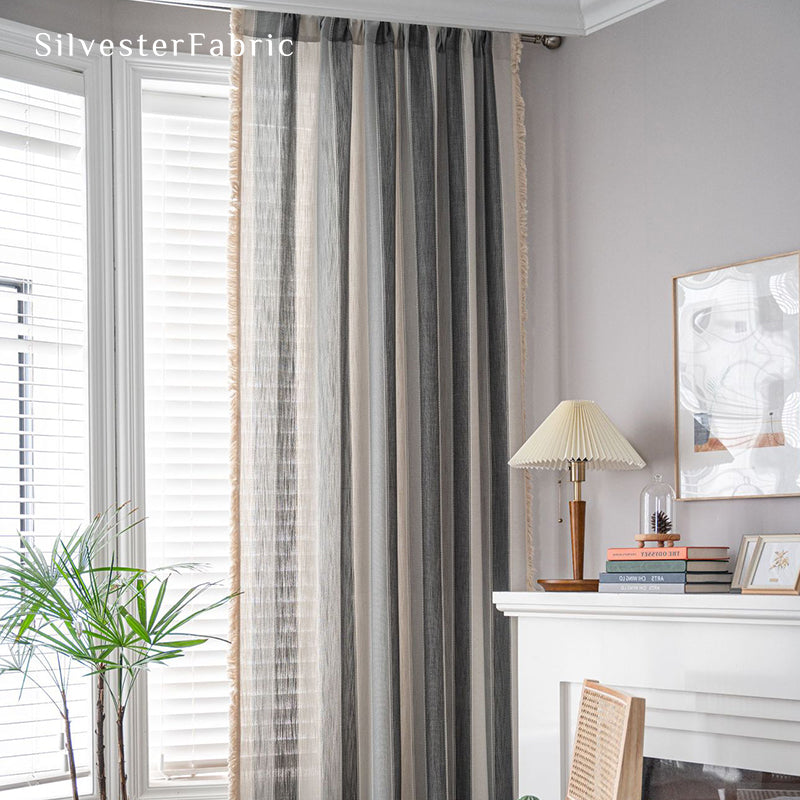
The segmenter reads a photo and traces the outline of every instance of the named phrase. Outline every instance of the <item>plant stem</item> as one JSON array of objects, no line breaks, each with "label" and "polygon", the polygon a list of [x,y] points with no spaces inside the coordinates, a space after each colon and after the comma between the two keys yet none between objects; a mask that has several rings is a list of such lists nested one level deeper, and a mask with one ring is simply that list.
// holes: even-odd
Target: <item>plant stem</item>
[{"label": "plant stem", "polygon": [[104,678],[105,668],[101,666],[97,679],[96,722],[96,749],[97,769],[99,800],[107,800],[107,780],[106,773],[104,732],[105,728],[105,682]]},{"label": "plant stem", "polygon": [[77,774],[75,762],[71,730],[71,722],[69,714],[66,691],[61,688],[60,693],[63,708],[62,715],[64,723],[65,733],[65,740],[71,784],[73,800],[79,800],[77,781]]},{"label": "plant stem", "polygon": [[125,760],[124,729],[124,718],[126,706],[120,703],[117,707],[116,729],[117,733],[118,756],[119,778],[120,800],[128,800],[126,767]]}]

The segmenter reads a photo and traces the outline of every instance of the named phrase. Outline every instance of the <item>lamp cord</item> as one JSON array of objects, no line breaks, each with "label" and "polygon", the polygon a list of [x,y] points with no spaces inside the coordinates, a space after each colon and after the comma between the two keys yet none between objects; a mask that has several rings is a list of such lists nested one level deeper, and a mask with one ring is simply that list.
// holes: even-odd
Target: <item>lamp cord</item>
[{"label": "lamp cord", "polygon": [[563,516],[561,516],[562,504],[562,495],[563,473],[562,477],[558,479],[557,484],[557,506],[559,515],[557,520],[558,524],[562,524],[564,520]]}]

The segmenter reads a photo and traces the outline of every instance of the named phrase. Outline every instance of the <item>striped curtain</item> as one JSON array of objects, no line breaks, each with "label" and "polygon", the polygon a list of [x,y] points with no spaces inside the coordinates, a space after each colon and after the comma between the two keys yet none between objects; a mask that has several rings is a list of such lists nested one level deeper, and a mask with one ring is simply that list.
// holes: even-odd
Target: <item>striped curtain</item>
[{"label": "striped curtain", "polygon": [[510,447],[522,440],[524,285],[524,131],[518,81],[519,39],[509,35],[235,10],[232,33],[246,45],[234,62],[232,168],[235,200],[230,244],[234,403],[234,586],[242,592],[233,610],[231,798],[238,800],[513,800],[514,786],[510,628],[492,606],[491,591],[524,587],[526,509],[522,479],[508,473]]}]

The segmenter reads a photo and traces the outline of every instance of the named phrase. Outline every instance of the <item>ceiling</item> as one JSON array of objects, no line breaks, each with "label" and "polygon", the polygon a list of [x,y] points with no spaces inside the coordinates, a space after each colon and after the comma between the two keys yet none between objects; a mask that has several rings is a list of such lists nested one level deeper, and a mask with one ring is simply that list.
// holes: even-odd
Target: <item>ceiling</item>
[{"label": "ceiling", "polygon": [[585,36],[665,1],[663,0],[488,0],[375,0],[243,0],[231,2],[227,0],[160,0],[169,4],[219,8],[233,5],[275,11],[295,10],[299,13],[321,15],[329,15],[407,23],[419,23],[532,33]]}]

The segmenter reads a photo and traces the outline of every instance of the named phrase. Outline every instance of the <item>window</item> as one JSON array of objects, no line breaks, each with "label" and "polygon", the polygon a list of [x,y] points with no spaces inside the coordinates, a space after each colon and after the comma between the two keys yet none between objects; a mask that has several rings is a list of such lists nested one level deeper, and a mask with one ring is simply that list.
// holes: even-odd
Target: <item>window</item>
[{"label": "window", "polygon": [[67,526],[85,519],[88,509],[88,393],[86,323],[87,282],[83,97],[0,77],[0,228],[2,232],[0,264],[0,381],[1,391],[0,514],[4,530],[17,529],[25,535],[51,539]]},{"label": "window", "polygon": [[[94,348],[102,324],[91,313],[103,290],[93,265],[105,241],[104,213],[96,214],[93,240],[89,234],[87,208],[99,209],[100,187],[87,168],[86,151],[101,119],[88,108],[98,86],[97,65],[93,58],[47,65],[26,60],[17,53],[19,43],[33,38],[18,26],[2,24],[3,44],[0,48],[0,547],[17,549],[25,536],[47,551],[57,535],[83,524],[94,504],[107,502],[95,474],[105,472],[104,449],[96,446],[107,416],[91,381],[95,363],[103,363],[104,347]],[[35,682],[49,688],[44,665],[34,664],[22,694],[18,676],[0,675],[0,799],[41,800],[66,797],[70,792],[62,723],[56,709]],[[69,675],[69,704],[80,789],[88,794],[92,788],[92,684],[78,668]],[[102,151],[95,161],[102,166]]]},{"label": "window", "polygon": [[[228,63],[224,58],[114,59],[116,88],[113,101],[117,122],[112,133],[111,63],[98,54],[30,59],[37,30],[0,21],[0,544],[18,548],[21,536],[33,536],[41,546],[84,523],[91,514],[130,499],[148,516],[140,537],[125,537],[121,559],[148,567],[188,560],[208,565],[203,574],[171,578],[171,591],[180,593],[182,581],[222,581],[203,599],[210,602],[226,593],[230,512],[226,260],[228,202]],[[154,670],[128,709],[128,748],[132,798],[226,797],[229,692],[226,643],[212,640],[179,662]],[[61,720],[44,698],[29,687],[20,699],[13,677],[0,677],[0,800],[62,800],[70,795]],[[93,686],[76,669],[69,699],[83,797],[93,793]],[[228,610],[224,608],[197,623],[197,632],[226,637]],[[108,764],[114,766],[111,714],[107,720]]]},{"label": "window", "polygon": [[[190,560],[207,565],[202,575],[191,573],[170,579],[174,596],[199,580],[220,581],[220,585],[205,596],[209,602],[225,595],[229,568],[230,490],[229,471],[230,412],[228,365],[226,265],[227,219],[229,202],[227,86],[146,80],[142,84],[141,106],[143,274],[143,336],[146,539],[146,560],[149,567]],[[229,685],[227,679],[227,648],[224,642],[211,640],[174,665],[151,671],[148,677],[149,776],[151,783],[222,781],[227,774]],[[228,610],[224,607],[198,620],[196,631],[225,639],[228,629]]]},{"label": "window", "polygon": [[[144,536],[131,542],[130,562],[154,567],[169,563],[192,561],[206,565],[204,572],[170,578],[173,593],[190,581],[222,582],[206,596],[209,602],[225,594],[229,568],[230,499],[229,462],[230,418],[227,312],[227,238],[229,201],[229,61],[217,58],[189,57],[157,61],[135,57],[115,60],[118,148],[129,156],[115,177],[123,213],[118,221],[119,236],[129,244],[118,261],[120,356],[120,397],[132,397],[121,424],[126,433],[121,443],[121,494],[143,505],[146,518]],[[227,677],[227,643],[212,640],[180,661],[149,672],[146,692],[137,696],[131,719],[137,751],[135,781],[147,797],[226,797],[230,689]],[[198,620],[193,631],[225,638],[228,632],[228,608],[224,607]]]},{"label": "window", "polygon": [[[88,506],[86,301],[87,287],[83,96],[29,83],[0,77],[0,349],[0,540],[5,547],[19,547],[21,537],[31,537],[43,548],[64,528],[76,526],[86,515]],[[58,713],[45,694],[30,682],[17,702],[19,679],[15,676],[0,677],[0,702],[7,710],[0,720],[0,790],[40,797],[62,794],[62,786],[44,787],[67,779],[64,743]],[[90,690],[87,680],[73,676],[70,700],[79,770],[86,775],[90,762]],[[47,675],[37,669],[31,677],[47,686]],[[38,785],[35,790],[26,788],[31,780]]]}]

